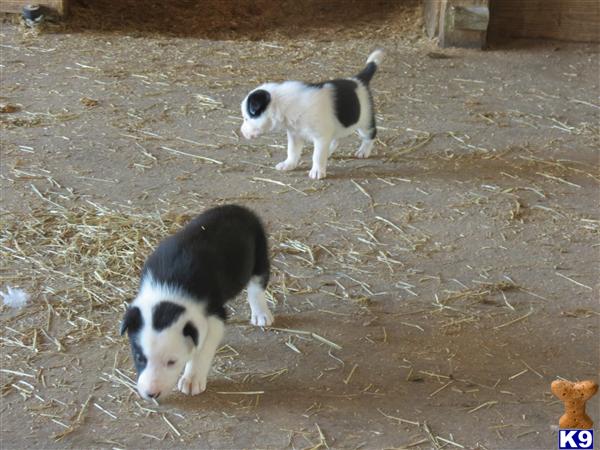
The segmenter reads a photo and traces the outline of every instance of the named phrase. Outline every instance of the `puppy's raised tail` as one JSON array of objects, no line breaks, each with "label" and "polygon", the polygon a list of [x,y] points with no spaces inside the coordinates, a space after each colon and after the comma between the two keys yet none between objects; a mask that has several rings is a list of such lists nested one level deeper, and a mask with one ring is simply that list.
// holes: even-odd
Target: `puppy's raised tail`
[{"label": "puppy's raised tail", "polygon": [[379,49],[372,52],[367,59],[365,68],[356,76],[363,84],[368,85],[375,73],[378,67],[383,60],[384,54],[383,50]]}]

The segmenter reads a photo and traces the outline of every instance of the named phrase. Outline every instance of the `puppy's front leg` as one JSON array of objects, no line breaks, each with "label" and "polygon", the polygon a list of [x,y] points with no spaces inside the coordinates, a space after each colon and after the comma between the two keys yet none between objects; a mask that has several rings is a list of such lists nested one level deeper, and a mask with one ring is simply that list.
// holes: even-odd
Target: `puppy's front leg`
[{"label": "puppy's front leg", "polygon": [[331,139],[315,139],[314,142],[313,160],[313,164],[308,176],[312,179],[320,179],[325,178],[326,174],[326,168],[327,162],[331,141]]},{"label": "puppy's front leg", "polygon": [[299,136],[295,134],[288,130],[287,133],[288,140],[287,155],[287,159],[281,162],[276,165],[276,169],[286,171],[292,170],[297,167],[300,159],[303,145],[303,139]]},{"label": "puppy's front leg", "polygon": [[270,326],[273,322],[273,316],[269,309],[265,295],[265,289],[260,281],[260,277],[253,277],[249,283],[247,288],[248,300],[251,310],[251,324],[258,326]]},{"label": "puppy's front leg", "polygon": [[202,393],[206,388],[208,374],[210,370],[214,356],[220,344],[224,334],[224,322],[220,319],[211,315],[207,322],[207,335],[203,343],[195,351],[192,358],[186,365],[183,374],[178,383],[178,389],[183,393],[189,395],[196,395]]}]

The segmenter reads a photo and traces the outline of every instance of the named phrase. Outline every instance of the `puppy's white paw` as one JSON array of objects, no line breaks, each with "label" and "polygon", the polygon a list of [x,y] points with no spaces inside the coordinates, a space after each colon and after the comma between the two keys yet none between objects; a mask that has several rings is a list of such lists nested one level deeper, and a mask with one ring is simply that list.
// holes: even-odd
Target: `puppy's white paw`
[{"label": "puppy's white paw", "polygon": [[322,179],[326,177],[326,169],[324,168],[320,168],[313,166],[310,171],[308,176],[312,179]]},{"label": "puppy's white paw", "polygon": [[190,375],[185,373],[181,377],[178,382],[178,389],[183,393],[187,395],[198,395],[206,390],[207,379],[202,380],[201,377],[194,373]]},{"label": "puppy's white paw", "polygon": [[364,141],[354,155],[358,158],[364,159],[369,157],[371,153],[373,146],[373,142],[372,140],[370,141]]},{"label": "puppy's white paw", "polygon": [[271,326],[274,320],[272,313],[268,310],[262,311],[252,312],[251,317],[251,323],[256,326]]},{"label": "puppy's white paw", "polygon": [[355,155],[357,158],[364,159],[369,157],[371,152],[371,148],[369,147],[365,148],[364,149],[362,145],[356,152]]},{"label": "puppy's white paw", "polygon": [[298,164],[294,162],[291,162],[286,160],[281,162],[276,165],[276,169],[282,171],[288,171],[292,170],[296,168]]}]

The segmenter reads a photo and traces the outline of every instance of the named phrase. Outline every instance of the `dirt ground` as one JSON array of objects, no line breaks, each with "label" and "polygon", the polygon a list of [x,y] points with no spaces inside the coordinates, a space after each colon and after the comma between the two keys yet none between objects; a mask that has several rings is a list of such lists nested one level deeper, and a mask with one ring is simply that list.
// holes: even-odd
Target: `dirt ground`
[{"label": "dirt ground", "polygon": [[[35,34],[9,22],[1,25],[2,103],[15,106],[16,111],[1,113],[2,261],[0,287],[19,286],[32,295],[24,309],[1,308],[1,448],[409,448],[556,449],[556,427],[563,408],[549,390],[552,379],[599,379],[599,182],[599,45],[523,41],[485,51],[441,50],[421,36],[419,10],[412,4],[381,2],[343,21],[335,7],[303,15],[295,23],[259,9],[237,19],[224,15],[230,26],[190,28],[192,21],[174,22],[168,10],[154,10],[156,17],[169,17],[165,30],[124,8],[116,19],[80,2],[70,26],[51,26]],[[247,325],[249,310],[242,295],[231,304],[231,319],[205,393],[191,398],[176,393],[157,404],[142,401],[130,387],[134,374],[126,340],[117,334],[124,306],[135,293],[140,266],[157,241],[208,206],[236,202],[257,210],[269,228],[274,269],[270,292],[277,328],[264,330]],[[298,171],[279,173],[273,167],[285,157],[285,136],[279,133],[248,142],[239,137],[240,103],[246,92],[262,81],[292,79],[315,81],[358,72],[371,49],[384,47],[387,57],[372,83],[380,128],[374,155],[366,161],[353,158],[359,138],[346,138],[330,162],[327,180],[308,179],[309,148]],[[588,404],[591,417],[600,424],[599,394]],[[247,21],[258,14],[269,18],[266,23]]]}]

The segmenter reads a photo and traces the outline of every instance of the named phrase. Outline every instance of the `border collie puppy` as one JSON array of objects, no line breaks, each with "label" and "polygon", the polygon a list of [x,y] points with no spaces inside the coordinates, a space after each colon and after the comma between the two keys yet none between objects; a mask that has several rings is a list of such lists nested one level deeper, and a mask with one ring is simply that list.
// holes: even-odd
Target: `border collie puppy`
[{"label": "border collie puppy", "polygon": [[210,367],[224,334],[225,302],[235,297],[246,286],[251,310],[251,323],[258,326],[270,326],[274,320],[266,302],[265,291],[269,278],[269,263],[266,234],[258,217],[246,208],[234,205],[227,205],[208,210],[194,219],[181,230],[161,242],[158,247],[149,257],[143,267],[139,292],[126,311],[121,327],[121,336],[127,330],[137,374],[137,390],[144,399],[167,395],[173,388],[183,369],[183,375],[179,378],[178,387],[182,393],[195,395],[205,391]]},{"label": "border collie puppy", "polygon": [[338,79],[317,83],[307,83],[296,81],[286,81],[282,83],[266,83],[251,91],[242,102],[241,107],[244,122],[240,130],[246,139],[251,139],[269,131],[286,128],[288,137],[287,159],[275,166],[279,170],[292,170],[298,166],[304,141],[312,141],[314,146],[312,167],[308,176],[313,179],[325,178],[327,160],[337,146],[337,139],[348,136],[357,130],[362,140],[362,144],[355,154],[359,159],[369,157],[377,131],[372,97],[369,84],[383,58],[383,50],[376,50],[368,56],[366,67],[353,78]]}]

